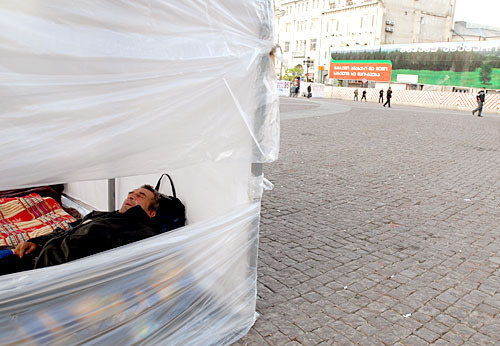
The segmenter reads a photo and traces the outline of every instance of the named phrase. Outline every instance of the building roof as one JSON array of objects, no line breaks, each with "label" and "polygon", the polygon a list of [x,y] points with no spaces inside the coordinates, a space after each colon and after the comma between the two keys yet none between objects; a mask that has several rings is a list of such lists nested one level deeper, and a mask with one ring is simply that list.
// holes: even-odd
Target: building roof
[{"label": "building roof", "polygon": [[459,36],[465,36],[469,37],[472,36],[486,39],[491,38],[500,37],[500,28],[497,28],[480,24],[472,23],[464,21],[456,21],[454,27],[454,33]]}]

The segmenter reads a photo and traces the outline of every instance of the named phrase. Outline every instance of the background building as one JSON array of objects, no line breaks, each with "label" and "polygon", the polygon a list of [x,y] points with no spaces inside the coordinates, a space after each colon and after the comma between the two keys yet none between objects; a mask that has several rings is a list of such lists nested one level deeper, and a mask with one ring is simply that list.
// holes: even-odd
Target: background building
[{"label": "background building", "polygon": [[456,21],[454,25],[452,40],[460,42],[463,41],[471,41],[494,40],[500,40],[500,28],[497,28],[468,22],[464,21]]},{"label": "background building", "polygon": [[455,0],[276,0],[276,9],[275,14],[278,33],[278,43],[282,50],[283,56],[287,67],[301,66],[315,81],[322,82],[328,74],[331,48],[407,43],[451,41],[453,34],[453,19],[455,8]]}]

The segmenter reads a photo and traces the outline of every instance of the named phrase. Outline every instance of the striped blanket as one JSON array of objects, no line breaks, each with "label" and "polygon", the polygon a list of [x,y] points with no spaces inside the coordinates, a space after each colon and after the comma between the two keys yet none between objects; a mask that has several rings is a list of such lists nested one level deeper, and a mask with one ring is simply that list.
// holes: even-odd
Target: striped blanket
[{"label": "striped blanket", "polygon": [[64,211],[60,205],[52,198],[43,198],[35,193],[33,193],[22,197],[8,198],[0,198],[0,246],[14,246],[23,241],[26,241],[32,238],[50,233],[57,228],[61,228],[67,230],[70,228],[70,223],[77,220]]}]

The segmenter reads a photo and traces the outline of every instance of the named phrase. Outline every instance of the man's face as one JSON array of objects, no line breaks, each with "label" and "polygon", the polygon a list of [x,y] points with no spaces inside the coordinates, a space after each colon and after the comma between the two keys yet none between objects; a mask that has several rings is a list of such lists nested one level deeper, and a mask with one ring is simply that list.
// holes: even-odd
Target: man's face
[{"label": "man's face", "polygon": [[149,191],[148,189],[142,188],[138,188],[129,192],[127,197],[124,201],[119,211],[120,213],[124,213],[129,209],[139,204],[142,208],[151,218],[155,216],[156,212],[155,210],[148,210],[152,202],[153,202],[154,196],[153,192]]}]

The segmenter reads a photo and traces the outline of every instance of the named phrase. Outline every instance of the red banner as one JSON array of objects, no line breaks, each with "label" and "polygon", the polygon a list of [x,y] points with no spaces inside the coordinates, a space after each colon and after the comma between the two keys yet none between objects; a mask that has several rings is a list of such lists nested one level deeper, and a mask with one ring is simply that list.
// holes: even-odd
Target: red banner
[{"label": "red banner", "polygon": [[329,77],[331,78],[345,80],[363,80],[370,81],[387,82],[391,80],[392,66],[391,61],[370,62],[372,61],[362,61],[358,62],[354,61],[330,61],[330,66]]}]

